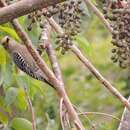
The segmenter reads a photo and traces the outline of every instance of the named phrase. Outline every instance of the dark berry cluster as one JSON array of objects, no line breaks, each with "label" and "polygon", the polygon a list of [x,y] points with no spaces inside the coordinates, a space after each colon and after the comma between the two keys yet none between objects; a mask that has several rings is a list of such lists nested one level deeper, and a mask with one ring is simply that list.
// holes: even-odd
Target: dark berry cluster
[{"label": "dark berry cluster", "polygon": [[42,9],[34,12],[28,15],[28,18],[30,22],[28,26],[28,31],[31,31],[33,26],[33,24],[38,23],[41,29],[42,27],[43,29],[43,24],[44,16],[49,17],[50,17],[58,13],[59,9],[59,5],[53,5],[55,6],[51,6],[45,9]]},{"label": "dark berry cluster", "polygon": [[36,11],[28,15],[28,19],[30,23],[29,24],[27,28],[29,32],[30,30],[31,32],[33,25],[33,23],[34,25],[37,21],[42,29],[43,28],[42,19],[42,13],[39,9],[38,11]]},{"label": "dark berry cluster", "polygon": [[64,55],[66,51],[70,50],[69,49],[69,46],[72,45],[72,39],[68,36],[70,35],[63,34],[65,35],[58,35],[57,38],[56,42],[57,46],[57,50],[60,50],[61,47],[61,53]]},{"label": "dark berry cluster", "polygon": [[116,0],[118,1],[104,1],[104,12],[105,18],[109,20],[112,28],[113,28],[112,39],[112,43],[114,46],[114,48],[112,50],[112,56],[111,58],[114,63],[119,63],[119,66],[122,68],[127,68],[128,64],[129,66],[130,49],[130,12],[128,10],[128,5],[127,1],[123,0],[125,1]]},{"label": "dark berry cluster", "polygon": [[81,8],[82,1],[80,0],[69,0],[69,1],[61,3],[61,4],[54,5],[45,9],[40,10],[32,13],[28,15],[28,20],[29,18],[30,24],[28,25],[28,29],[30,32],[32,28],[34,23],[38,22],[41,28],[43,28],[43,16],[48,17],[55,16],[56,19],[63,29],[65,34],[63,35],[65,36],[57,36],[57,40],[56,43],[60,49],[61,47],[63,55],[66,49],[67,52],[68,48],[67,45],[71,45],[73,39],[75,35],[77,35],[80,31],[81,20],[81,16],[83,16],[85,15],[82,9]]},{"label": "dark berry cluster", "polygon": [[81,16],[84,15],[83,11],[80,6],[82,2],[81,0],[76,1],[72,0],[70,2],[66,2],[61,5],[59,11],[59,23],[64,30],[65,34],[66,34],[73,37],[74,36],[78,33],[80,32]]},{"label": "dark berry cluster", "polygon": [[71,45],[72,43],[72,41],[77,34],[80,33],[81,29],[80,31],[81,23],[81,17],[85,15],[82,9],[81,8],[82,1],[80,0],[74,1],[76,0],[72,0],[65,2],[61,4],[60,4],[58,17],[59,23],[63,29],[65,34],[61,36],[58,36],[57,38],[56,45],[57,43],[59,48],[60,46],[62,49],[62,54],[64,54],[68,49],[68,45]]}]

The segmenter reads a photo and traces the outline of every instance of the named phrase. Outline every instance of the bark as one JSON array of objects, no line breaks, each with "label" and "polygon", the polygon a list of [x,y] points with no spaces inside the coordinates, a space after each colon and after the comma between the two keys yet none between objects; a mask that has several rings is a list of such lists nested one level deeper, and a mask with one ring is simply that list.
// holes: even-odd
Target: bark
[{"label": "bark", "polygon": [[[22,0],[18,2],[17,2],[6,7],[1,8],[0,11],[0,24],[3,24],[8,22],[14,19],[27,14],[37,10],[41,10],[40,9],[48,7],[48,6],[57,4],[66,0]],[[1,1],[0,4],[1,6]]]},{"label": "bark", "polygon": [[[125,107],[122,117],[118,130],[130,130],[130,111],[126,108]],[[128,100],[130,103],[130,96]]]}]

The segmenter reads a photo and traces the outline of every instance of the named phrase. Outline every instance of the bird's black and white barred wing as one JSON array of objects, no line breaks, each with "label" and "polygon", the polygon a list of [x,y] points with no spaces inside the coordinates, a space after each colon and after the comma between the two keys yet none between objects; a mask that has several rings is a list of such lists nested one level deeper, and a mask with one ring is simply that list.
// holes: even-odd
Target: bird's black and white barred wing
[{"label": "bird's black and white barred wing", "polygon": [[11,55],[13,55],[13,59],[14,63],[18,66],[19,69],[26,73],[33,78],[38,79],[36,80],[40,80],[48,84],[52,87],[55,87],[53,85],[46,80],[43,74],[40,69],[35,66],[35,68],[33,67],[32,69],[31,65],[29,65],[27,61],[24,60],[24,59],[19,53],[15,52]]},{"label": "bird's black and white barred wing", "polygon": [[35,68],[35,69],[30,66],[27,62],[26,60],[25,62],[25,60],[19,53],[15,52],[13,54],[13,59],[15,63],[18,67],[19,69],[26,73],[30,76],[38,80],[44,81],[45,80],[43,76],[39,71],[38,73],[38,68]]},{"label": "bird's black and white barred wing", "polygon": [[40,80],[44,82],[45,82],[53,87],[53,85],[51,85],[48,81],[48,79],[37,65],[34,60],[30,53],[29,53],[27,49],[24,45],[20,44],[17,44],[17,42],[9,37],[8,36],[3,39],[1,44],[3,45],[3,46],[11,56],[14,62],[20,70],[21,70],[33,78],[38,79],[36,80]]}]

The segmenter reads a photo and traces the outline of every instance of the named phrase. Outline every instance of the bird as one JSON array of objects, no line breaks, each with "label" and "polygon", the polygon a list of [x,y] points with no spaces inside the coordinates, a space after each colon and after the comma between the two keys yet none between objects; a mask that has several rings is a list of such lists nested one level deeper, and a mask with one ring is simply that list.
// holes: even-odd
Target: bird
[{"label": "bird", "polygon": [[32,56],[27,49],[25,45],[17,43],[15,40],[8,36],[5,36],[0,42],[0,43],[9,54],[12,59],[17,67],[22,71],[24,72],[31,77],[38,80],[42,81],[46,83],[52,87],[54,86],[48,81],[46,76],[41,70],[36,63]]}]

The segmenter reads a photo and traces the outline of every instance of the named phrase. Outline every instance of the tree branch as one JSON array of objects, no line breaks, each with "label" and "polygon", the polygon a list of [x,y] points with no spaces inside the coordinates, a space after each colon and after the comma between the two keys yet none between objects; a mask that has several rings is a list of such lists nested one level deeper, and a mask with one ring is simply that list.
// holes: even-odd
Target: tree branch
[{"label": "tree branch", "polygon": [[[44,29],[42,31],[40,41],[40,45],[39,45],[41,49],[45,50],[43,49],[45,49],[47,53],[51,63],[53,71],[55,75],[60,82],[62,82],[62,84],[64,84],[63,81],[61,72],[59,64],[54,50],[52,46],[50,37],[51,33],[51,29],[52,30],[50,25],[46,20],[44,23]],[[64,85],[63,86],[64,88]]]},{"label": "tree branch", "polygon": [[[6,7],[0,8],[0,24],[3,24],[8,22],[14,19],[27,14],[37,10],[39,10],[43,8],[45,8],[49,6],[57,4],[66,0],[21,0],[13,4],[9,5]],[[1,6],[1,2],[0,4]]]}]

